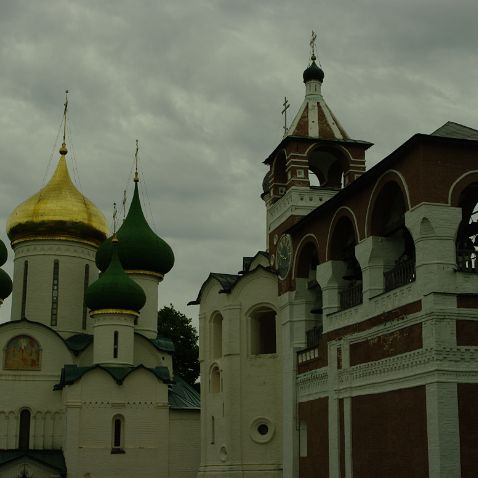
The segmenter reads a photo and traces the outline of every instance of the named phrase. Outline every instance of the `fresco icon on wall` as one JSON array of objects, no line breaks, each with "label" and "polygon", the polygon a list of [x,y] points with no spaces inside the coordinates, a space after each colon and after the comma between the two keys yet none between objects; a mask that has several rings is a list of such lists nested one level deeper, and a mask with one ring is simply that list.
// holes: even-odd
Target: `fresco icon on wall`
[{"label": "fresco icon on wall", "polygon": [[40,370],[41,366],[41,349],[39,343],[32,337],[25,335],[18,335],[9,341],[4,350],[4,369],[17,370]]}]

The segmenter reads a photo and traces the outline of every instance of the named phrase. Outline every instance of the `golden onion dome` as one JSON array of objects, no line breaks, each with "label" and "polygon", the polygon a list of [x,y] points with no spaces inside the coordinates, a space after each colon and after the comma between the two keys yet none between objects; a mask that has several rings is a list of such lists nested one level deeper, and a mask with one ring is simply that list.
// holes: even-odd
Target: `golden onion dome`
[{"label": "golden onion dome", "polygon": [[64,142],[60,150],[60,158],[55,171],[50,180],[41,190],[15,208],[7,222],[7,234],[12,244],[31,239],[66,239],[80,240],[95,244],[99,244],[107,237],[108,231],[106,220],[102,212],[76,188],[71,179],[68,170],[65,156],[68,152]]}]

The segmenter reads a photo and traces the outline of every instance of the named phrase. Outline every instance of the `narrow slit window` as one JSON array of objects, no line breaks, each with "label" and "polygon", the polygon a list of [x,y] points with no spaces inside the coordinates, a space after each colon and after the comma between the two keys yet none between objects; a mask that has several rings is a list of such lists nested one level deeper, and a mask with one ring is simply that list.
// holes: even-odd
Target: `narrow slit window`
[{"label": "narrow slit window", "polygon": [[210,442],[211,444],[215,444],[215,417],[213,416],[211,416],[211,438]]},{"label": "narrow slit window", "polygon": [[117,448],[121,447],[121,430],[122,426],[120,418],[116,418],[114,421],[114,441],[113,446]]},{"label": "narrow slit window", "polygon": [[21,318],[25,318],[26,308],[27,293],[28,277],[28,261],[26,260],[24,261],[23,274],[22,294],[21,309]]},{"label": "narrow slit window", "polygon": [[84,276],[84,280],[83,301],[82,322],[82,329],[85,330],[87,325],[87,307],[85,299],[87,288],[88,290],[89,280],[89,264],[85,264]]},{"label": "narrow slit window", "polygon": [[125,434],[124,425],[124,417],[121,415],[116,415],[113,417],[112,430],[112,454],[119,453],[124,453],[124,432]]},{"label": "narrow slit window", "polygon": [[59,283],[59,261],[54,259],[53,270],[52,290],[51,311],[51,326],[57,326],[58,310],[58,305]]},{"label": "narrow slit window", "polygon": [[118,331],[114,331],[113,342],[113,358],[118,358],[119,339],[119,335]]}]

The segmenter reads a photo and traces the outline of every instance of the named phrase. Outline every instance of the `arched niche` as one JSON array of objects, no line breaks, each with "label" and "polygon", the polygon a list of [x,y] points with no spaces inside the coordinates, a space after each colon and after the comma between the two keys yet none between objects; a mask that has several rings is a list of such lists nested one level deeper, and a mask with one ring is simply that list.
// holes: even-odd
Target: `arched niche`
[{"label": "arched niche", "polygon": [[210,392],[213,393],[219,393],[221,390],[221,373],[218,365],[216,364],[215,364],[211,367],[209,380]]},{"label": "arched niche", "polygon": [[309,177],[310,184],[312,185],[316,184],[315,177],[321,187],[333,188],[340,189],[343,185],[343,178],[344,174],[347,169],[348,161],[343,152],[336,148],[316,147],[309,152],[307,157],[308,161]]},{"label": "arched niche", "polygon": [[478,272],[478,265],[476,247],[478,244],[478,181],[467,185],[457,197],[457,206],[462,209],[462,219],[457,230],[456,241],[457,266],[458,270],[468,272]]},{"label": "arched niche", "polygon": [[31,411],[27,408],[20,409],[19,418],[18,446],[19,450],[28,450],[30,447],[30,439],[31,417]]},{"label": "arched niche", "polygon": [[6,370],[41,370],[41,354],[42,350],[38,341],[29,335],[21,334],[10,339],[4,349],[4,364],[3,368]]},{"label": "arched niche", "polygon": [[214,359],[221,358],[223,354],[223,319],[222,315],[218,312],[217,312],[212,315],[210,323],[211,351],[211,357]]},{"label": "arched niche", "polygon": [[381,251],[383,262],[387,265],[384,274],[384,290],[388,291],[415,281],[415,245],[412,237],[405,225],[405,213],[408,209],[405,195],[400,184],[392,180],[383,183],[375,196],[371,208],[370,231],[372,235],[386,238],[387,248]]}]

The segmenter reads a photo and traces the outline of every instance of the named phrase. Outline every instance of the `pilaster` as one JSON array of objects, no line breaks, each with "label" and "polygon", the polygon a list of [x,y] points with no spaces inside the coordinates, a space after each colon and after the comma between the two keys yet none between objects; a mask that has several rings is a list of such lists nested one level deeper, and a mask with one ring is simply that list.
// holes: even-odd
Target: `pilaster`
[{"label": "pilaster", "polygon": [[429,477],[440,478],[459,478],[461,475],[460,452],[459,420],[458,413],[457,383],[444,383],[436,382],[426,385],[427,422],[429,472]]},{"label": "pilaster", "polygon": [[241,462],[241,441],[236,438],[242,435],[242,418],[241,401],[236,398],[241,396],[241,381],[236,378],[241,376],[241,358],[240,354],[241,348],[241,305],[230,305],[221,310],[223,318],[223,354],[222,365],[223,387],[223,405],[224,437],[223,443],[226,447],[227,451],[227,462],[236,464]]}]

